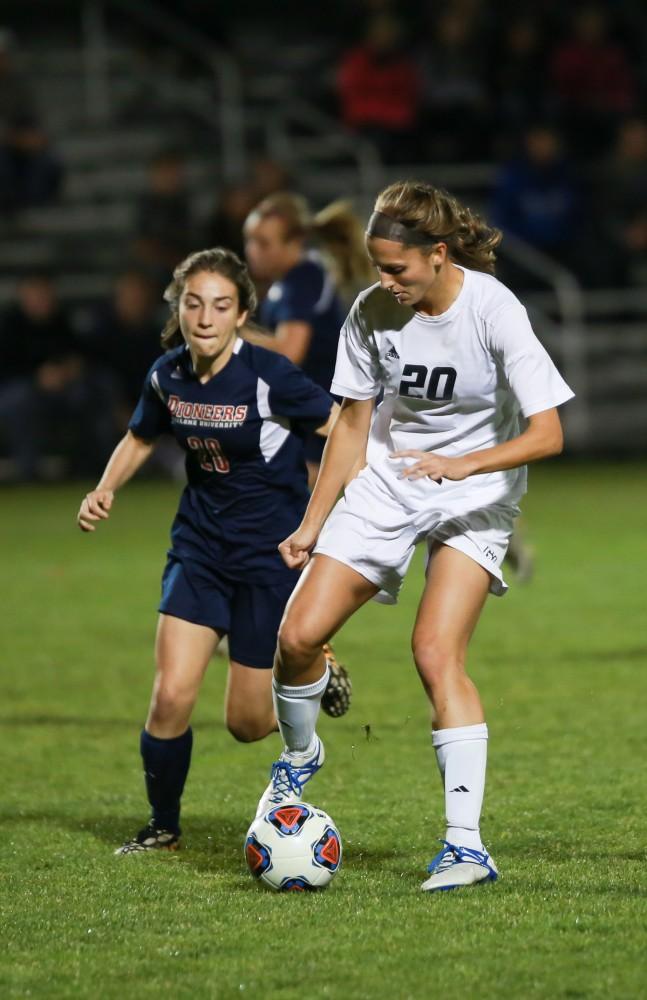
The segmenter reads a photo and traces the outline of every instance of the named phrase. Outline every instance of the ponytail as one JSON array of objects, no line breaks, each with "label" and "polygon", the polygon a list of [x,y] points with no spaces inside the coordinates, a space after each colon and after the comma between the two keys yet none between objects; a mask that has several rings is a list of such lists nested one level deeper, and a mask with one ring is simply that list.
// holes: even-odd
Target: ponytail
[{"label": "ponytail", "polygon": [[256,220],[277,216],[283,222],[285,239],[311,239],[319,245],[325,255],[339,290],[343,298],[353,299],[359,290],[375,280],[365,251],[363,227],[347,201],[336,200],[313,216],[307,201],[302,195],[291,192],[278,192],[267,197],[254,208],[249,218]]},{"label": "ponytail", "polygon": [[363,227],[353,211],[349,202],[344,200],[338,200],[330,204],[315,215],[312,228],[317,240],[330,258],[342,297],[353,300],[358,291],[374,282],[374,274],[366,253]]}]

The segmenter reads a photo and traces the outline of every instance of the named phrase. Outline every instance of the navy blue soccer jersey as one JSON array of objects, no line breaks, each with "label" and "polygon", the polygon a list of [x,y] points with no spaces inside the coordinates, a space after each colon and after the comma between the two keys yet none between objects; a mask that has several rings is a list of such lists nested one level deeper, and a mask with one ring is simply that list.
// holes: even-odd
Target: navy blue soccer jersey
[{"label": "navy blue soccer jersey", "polygon": [[151,441],[163,433],[171,433],[186,453],[187,484],[172,529],[172,549],[180,556],[218,566],[230,579],[272,585],[278,577],[295,576],[284,564],[277,550],[277,545],[298,526],[308,501],[307,476],[303,452],[303,436],[326,423],[333,399],[286,358],[238,339],[228,364],[204,384],[195,376],[188,347],[178,347],[155,361],[146,378],[142,395],[128,426],[136,436]]},{"label": "navy blue soccer jersey", "polygon": [[312,336],[307,356],[301,366],[306,374],[319,385],[329,390],[334,372],[338,340],[346,315],[346,311],[336,290],[334,282],[315,253],[310,253],[286,274],[284,278],[272,284],[259,310],[259,321],[261,325],[274,332],[281,322],[300,321],[310,324],[312,328]]}]

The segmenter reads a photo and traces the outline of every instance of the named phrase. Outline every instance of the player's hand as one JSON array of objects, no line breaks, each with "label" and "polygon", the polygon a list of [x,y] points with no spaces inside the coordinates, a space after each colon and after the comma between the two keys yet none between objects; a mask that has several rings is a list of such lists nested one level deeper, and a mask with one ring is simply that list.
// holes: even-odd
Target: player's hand
[{"label": "player's hand", "polygon": [[428,452],[416,450],[402,450],[390,454],[390,458],[413,458],[419,460],[401,471],[398,478],[403,479],[415,480],[427,477],[440,484],[443,478],[454,481],[463,480],[471,474],[471,464],[468,456],[453,458]]},{"label": "player's hand", "polygon": [[319,532],[302,525],[277,547],[286,565],[289,569],[302,570],[309,561],[311,552],[315,545]]},{"label": "player's hand", "polygon": [[95,490],[88,493],[82,502],[77,518],[77,522],[82,531],[89,532],[95,531],[95,522],[108,518],[114,497],[113,490]]}]

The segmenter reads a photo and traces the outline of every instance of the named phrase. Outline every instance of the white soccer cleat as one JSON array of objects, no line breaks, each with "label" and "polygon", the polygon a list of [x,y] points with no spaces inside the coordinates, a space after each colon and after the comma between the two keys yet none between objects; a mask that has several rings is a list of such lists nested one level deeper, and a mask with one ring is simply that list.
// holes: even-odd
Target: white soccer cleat
[{"label": "white soccer cleat", "polygon": [[324,763],[325,757],[323,742],[316,736],[316,745],[314,753],[303,762],[295,763],[295,758],[284,750],[279,759],[272,764],[271,779],[259,802],[256,814],[256,819],[270,809],[288,802],[298,801],[302,798],[304,785],[314,776]]},{"label": "white soccer cleat", "polygon": [[443,847],[427,867],[431,875],[421,886],[422,891],[427,892],[444,891],[498,879],[498,871],[491,856],[487,853],[449,843],[443,840]]}]

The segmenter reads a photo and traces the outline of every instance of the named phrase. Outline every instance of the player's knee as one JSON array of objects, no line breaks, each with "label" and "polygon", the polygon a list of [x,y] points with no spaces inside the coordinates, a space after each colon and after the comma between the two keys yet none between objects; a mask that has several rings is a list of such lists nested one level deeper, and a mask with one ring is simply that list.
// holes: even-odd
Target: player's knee
[{"label": "player's knee", "polygon": [[264,738],[276,728],[274,719],[256,717],[228,712],[225,720],[228,731],[237,742],[250,743],[258,741]]},{"label": "player's knee", "polygon": [[278,635],[278,650],[282,661],[299,660],[305,657],[310,657],[319,644],[310,637],[302,623],[288,616],[281,624]]},{"label": "player's knee", "polygon": [[155,723],[165,725],[178,721],[191,712],[193,698],[183,687],[171,684],[160,684],[154,692],[151,704],[150,717]]},{"label": "player's knee", "polygon": [[423,683],[432,696],[434,692],[442,689],[449,679],[455,677],[457,673],[462,673],[464,668],[464,661],[463,657],[455,645],[438,635],[414,638],[412,645],[415,664]]}]

